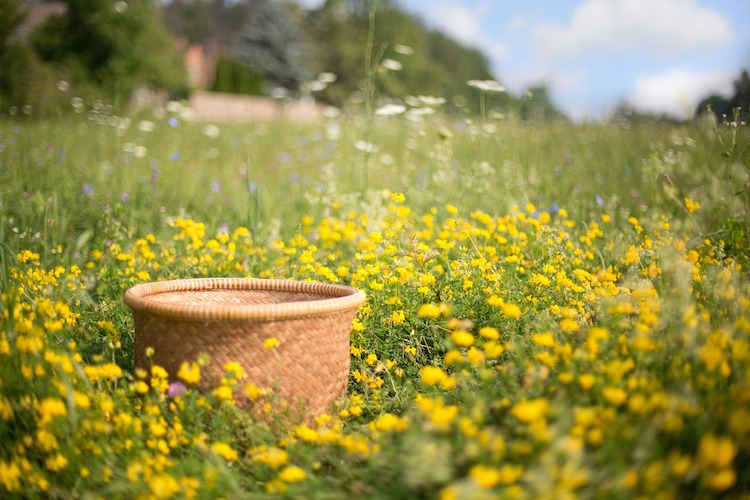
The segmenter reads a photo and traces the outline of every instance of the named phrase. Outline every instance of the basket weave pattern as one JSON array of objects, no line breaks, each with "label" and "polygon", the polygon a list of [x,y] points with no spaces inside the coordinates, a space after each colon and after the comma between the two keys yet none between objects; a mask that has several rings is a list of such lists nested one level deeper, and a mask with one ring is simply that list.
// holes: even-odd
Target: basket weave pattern
[{"label": "basket weave pattern", "polygon": [[[138,285],[125,292],[124,301],[132,310],[135,324],[135,366],[148,369],[152,362],[163,367],[173,377],[183,361],[195,361],[203,352],[209,356],[209,365],[202,368],[198,390],[207,391],[213,390],[224,373],[222,365],[229,361],[238,362],[248,374],[248,380],[260,387],[274,388],[280,399],[293,407],[303,400],[306,412],[315,415],[325,412],[333,400],[345,394],[349,375],[349,338],[353,319],[358,308],[365,300],[364,292],[342,285],[284,280],[228,278],[204,278],[160,282]],[[236,395],[238,407],[247,407],[250,402],[241,392]],[[279,339],[278,347],[270,349],[263,348],[264,342],[271,338]],[[155,349],[150,361],[145,354],[148,347]]]}]

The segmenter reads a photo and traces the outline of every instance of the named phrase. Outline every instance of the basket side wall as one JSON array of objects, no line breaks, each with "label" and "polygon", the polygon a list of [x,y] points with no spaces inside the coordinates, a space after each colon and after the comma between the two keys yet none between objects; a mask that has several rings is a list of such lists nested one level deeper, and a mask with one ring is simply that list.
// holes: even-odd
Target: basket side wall
[{"label": "basket side wall", "polygon": [[[231,360],[240,364],[248,374],[248,379],[239,384],[242,389],[248,380],[260,387],[273,388],[280,399],[294,407],[303,402],[305,412],[314,415],[326,412],[333,401],[346,393],[350,364],[349,341],[352,322],[357,310],[345,310],[323,316],[277,321],[202,321],[178,320],[133,312],[136,332],[135,345],[135,366],[149,370],[152,363],[162,366],[174,381],[182,361],[196,361],[203,352],[209,356],[209,364],[201,368],[201,380],[197,387],[202,391],[209,391],[216,387],[224,373],[222,365]],[[252,403],[240,391],[236,396],[238,406],[247,407]],[[278,347],[266,349],[262,345],[271,337],[279,340]],[[145,354],[148,347],[155,349],[150,361]]]}]

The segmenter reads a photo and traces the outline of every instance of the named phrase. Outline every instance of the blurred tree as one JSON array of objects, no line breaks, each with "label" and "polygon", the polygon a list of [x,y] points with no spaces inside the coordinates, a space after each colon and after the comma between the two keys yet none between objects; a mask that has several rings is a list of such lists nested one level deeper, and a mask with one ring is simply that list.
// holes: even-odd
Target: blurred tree
[{"label": "blurred tree", "polygon": [[21,0],[0,0],[0,28],[0,49],[4,49],[9,44],[18,27],[24,22],[27,16],[21,9]]},{"label": "blurred tree", "polygon": [[34,48],[43,60],[69,68],[76,83],[83,85],[90,84],[100,89],[117,103],[126,101],[134,88],[140,85],[147,85],[166,91],[175,97],[187,94],[187,76],[183,61],[177,52],[172,38],[160,24],[154,4],[149,0],[66,0],[67,9],[64,15],[50,17],[32,34]]},{"label": "blurred tree", "polygon": [[[468,80],[491,80],[495,78],[489,68],[489,62],[485,55],[478,50],[465,47],[450,37],[439,31],[434,31],[429,33],[429,44],[427,57],[435,68],[435,72],[441,77],[434,83],[440,87],[436,91],[438,95],[452,97],[457,95],[470,97],[468,101],[469,110],[473,113],[479,112],[479,105],[478,90],[467,86]],[[493,96],[493,100],[501,107],[508,104],[511,99],[506,93],[498,96]]]},{"label": "blurred tree", "polygon": [[738,78],[733,83],[734,94],[729,99],[717,94],[713,94],[703,99],[696,107],[695,115],[698,116],[707,113],[709,108],[718,121],[729,120],[733,120],[733,110],[739,107],[741,119],[747,120],[750,116],[750,76],[747,70],[743,70]]},{"label": "blurred tree", "polygon": [[210,39],[216,41],[220,48],[225,49],[230,40],[237,34],[247,20],[248,13],[259,0],[246,0],[242,2],[222,0],[172,0],[161,7],[161,16],[164,26],[177,37],[183,37],[192,43],[200,42]]},{"label": "blurred tree", "polygon": [[22,46],[13,38],[17,29],[24,21],[26,17],[21,8],[21,0],[0,0],[0,68],[4,68],[0,73],[0,109],[5,108],[9,105],[21,103],[26,99],[26,80],[29,71],[30,57],[29,51]]},{"label": "blurred tree", "polygon": [[211,4],[208,0],[174,0],[162,8],[161,13],[162,22],[167,29],[176,36],[183,37],[192,43],[200,42],[209,38],[213,38],[215,21],[213,17],[214,11]]},{"label": "blurred tree", "polygon": [[316,72],[329,72],[335,74],[337,79],[334,85],[329,86],[320,93],[320,99],[331,104],[341,106],[355,90],[361,90],[365,75],[364,60],[367,37],[369,9],[364,12],[364,1],[362,6],[358,7],[348,0],[327,0],[320,8],[309,13],[305,24],[314,42],[313,63]]},{"label": "blurred tree", "polygon": [[217,64],[215,81],[211,88],[212,91],[230,93],[257,95],[261,95],[265,90],[265,78],[260,74],[254,72],[247,67],[230,59],[224,58],[220,58]]},{"label": "blurred tree", "polygon": [[706,113],[710,110],[716,117],[718,120],[722,120],[723,118],[731,116],[731,106],[728,100],[723,96],[716,94],[712,94],[702,100],[701,100],[696,109],[695,114],[696,116],[700,116]]},{"label": "blurred tree", "polygon": [[743,70],[738,79],[733,82],[734,95],[729,102],[731,109],[739,108],[741,117],[746,120],[750,117],[750,76],[747,70]]},{"label": "blurred tree", "polygon": [[529,88],[526,93],[526,98],[521,101],[519,109],[519,113],[522,119],[526,121],[544,121],[565,119],[565,115],[560,110],[555,107],[550,98],[547,86],[541,85]]},{"label": "blurred tree", "polygon": [[[309,87],[320,101],[339,106],[361,99],[367,73],[365,66],[371,8],[377,4],[375,28],[371,55],[373,64],[378,66],[375,72],[376,98],[404,98],[409,95],[426,95],[446,98],[448,110],[472,113],[479,112],[479,90],[466,85],[467,80],[493,80],[488,59],[481,51],[463,45],[440,31],[427,29],[420,18],[403,10],[397,0],[327,0],[318,8],[307,10],[294,1],[270,0],[164,0],[162,10],[163,21],[175,35],[196,42],[211,38],[218,42],[221,61],[214,90],[254,94],[264,77],[268,84],[295,89],[316,74],[333,73],[337,77],[333,84],[328,78]],[[491,107],[501,112],[530,119],[560,118],[561,112],[553,106],[545,87],[532,88],[532,98],[519,99],[507,93],[494,94],[491,99]]]},{"label": "blurred tree", "polygon": [[658,114],[651,112],[639,110],[627,102],[622,102],[617,107],[610,115],[609,120],[614,123],[624,126],[651,124],[662,124],[677,125],[685,122],[683,119],[679,119],[672,115],[665,113]]},{"label": "blurred tree", "polygon": [[[472,79],[492,79],[488,61],[480,51],[465,47],[441,32],[427,30],[419,18],[402,10],[395,1],[380,1],[376,15],[372,55],[381,65],[377,73],[379,95],[402,98],[408,95],[430,95],[450,99],[457,94],[465,96],[472,91],[467,89],[466,82]],[[366,71],[364,64],[369,25],[369,16],[373,1],[327,0],[323,6],[309,13],[306,24],[314,43],[314,66],[317,72],[331,72],[337,75],[337,81],[320,93],[320,99],[335,105],[341,105],[363,88]],[[478,100],[469,100],[469,105],[476,108]]]},{"label": "blurred tree", "polygon": [[292,15],[289,7],[272,0],[260,0],[255,2],[247,21],[233,41],[232,48],[232,56],[235,61],[245,65],[253,71],[264,75],[269,85],[295,90],[299,89],[300,85],[311,78],[308,67],[309,56],[307,47],[301,35],[302,27],[296,17]]}]

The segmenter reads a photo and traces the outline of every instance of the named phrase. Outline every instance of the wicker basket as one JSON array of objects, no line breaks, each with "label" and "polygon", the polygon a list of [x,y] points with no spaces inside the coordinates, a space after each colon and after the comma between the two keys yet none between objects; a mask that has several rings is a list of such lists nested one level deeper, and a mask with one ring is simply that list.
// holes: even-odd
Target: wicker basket
[{"label": "wicker basket", "polygon": [[[152,362],[164,367],[171,376],[175,376],[182,362],[196,360],[203,352],[209,356],[209,364],[202,368],[198,388],[203,391],[211,391],[224,374],[222,365],[229,361],[238,362],[248,374],[248,380],[260,387],[274,388],[279,399],[294,409],[302,402],[307,415],[316,415],[327,411],[332,401],[345,394],[350,366],[349,338],[353,319],[358,308],[365,300],[364,292],[342,285],[284,280],[225,278],[205,278],[158,282],[138,285],[126,291],[123,301],[132,309],[135,325],[135,367],[148,368]],[[264,348],[264,342],[271,338],[278,338],[279,346],[268,349]],[[250,401],[238,392],[237,405],[246,408]],[[146,355],[147,347],[155,349],[150,362]]]}]

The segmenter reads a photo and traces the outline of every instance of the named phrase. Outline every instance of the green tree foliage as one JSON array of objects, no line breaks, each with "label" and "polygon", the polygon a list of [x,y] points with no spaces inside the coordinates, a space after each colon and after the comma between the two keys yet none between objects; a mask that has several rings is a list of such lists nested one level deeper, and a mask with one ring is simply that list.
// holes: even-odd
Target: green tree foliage
[{"label": "green tree foliage", "polygon": [[18,31],[27,17],[27,13],[21,0],[0,0],[0,113],[22,110],[24,114],[32,114],[42,116],[57,112],[64,106],[65,96],[56,86],[59,79],[66,78],[65,72],[58,71],[39,60],[26,39]]},{"label": "green tree foliage", "polygon": [[21,9],[21,4],[20,0],[0,0],[0,50],[4,49],[12,42],[11,38],[15,34],[16,30],[24,21],[26,17],[25,13]]},{"label": "green tree foliage", "polygon": [[321,100],[336,105],[343,105],[354,91],[362,89],[365,73],[364,62],[364,53],[367,41],[368,22],[366,9],[354,10],[354,5],[350,2],[338,0],[327,0],[323,6],[309,13],[306,24],[309,33],[315,44],[313,66],[317,72],[331,72],[337,76],[336,84],[322,91],[319,96]]},{"label": "green tree foliage", "polygon": [[204,0],[174,0],[163,8],[161,12],[162,21],[165,27],[176,36],[183,37],[192,43],[200,42],[209,38],[213,38],[216,36],[215,29],[216,23],[214,17],[215,9],[211,2]]},{"label": "green tree foliage", "polygon": [[210,90],[219,92],[243,94],[256,95],[261,95],[265,89],[265,78],[260,74],[254,72],[245,66],[233,60],[225,58],[220,58],[217,64],[215,81]]},{"label": "green tree foliage", "polygon": [[733,83],[733,88],[734,94],[728,99],[717,94],[712,94],[701,101],[696,108],[696,117],[705,114],[710,109],[718,121],[733,119],[734,109],[740,108],[740,117],[743,119],[750,117],[750,76],[747,70],[743,70],[740,75]]},{"label": "green tree foliage", "polygon": [[[278,86],[295,89],[319,73],[334,73],[338,79],[324,86],[312,86],[318,100],[337,106],[358,102],[362,95],[369,70],[373,72],[377,98],[404,98],[409,95],[427,95],[446,98],[448,111],[479,113],[480,91],[466,85],[466,81],[494,79],[486,56],[479,50],[465,46],[440,31],[427,29],[420,18],[403,10],[398,0],[326,0],[318,9],[306,10],[297,3],[278,0],[170,0],[162,7],[162,18],[166,26],[177,36],[196,43],[210,37],[218,43],[221,57],[217,70],[215,90],[240,93],[255,93],[259,74],[266,78],[267,87]],[[558,118],[563,115],[550,101],[546,87],[533,88],[533,98],[519,99],[506,93],[492,95],[489,103],[493,109],[505,114],[531,120]],[[375,28],[369,55],[372,67],[366,68],[371,11],[376,5]]]},{"label": "green tree foliage", "polygon": [[304,82],[310,78],[307,61],[309,61],[308,48],[300,33],[302,28],[297,20],[285,6],[273,0],[260,0],[255,3],[246,23],[234,40],[232,54],[234,60],[245,65],[253,71],[264,75],[269,85],[282,87],[295,90]]},{"label": "green tree foliage", "polygon": [[544,121],[565,119],[564,114],[554,106],[549,96],[548,90],[546,86],[541,85],[529,88],[526,93],[526,98],[520,102],[519,110],[519,114],[522,119],[526,121]]},{"label": "green tree foliage", "polygon": [[[468,79],[492,79],[487,58],[478,50],[465,47],[441,32],[427,30],[419,18],[403,11],[395,2],[381,1],[378,6],[372,56],[375,63],[390,59],[399,62],[402,69],[394,71],[381,67],[378,73],[378,88],[381,95],[401,98],[407,95],[432,95],[449,98],[470,93],[466,86]],[[336,105],[343,105],[352,94],[362,89],[367,70],[363,64],[369,25],[370,1],[340,0],[327,0],[323,6],[309,13],[306,25],[315,44],[315,70],[335,73],[338,77],[336,83],[321,93],[321,99]]]},{"label": "green tree foliage", "polygon": [[176,36],[185,38],[192,43],[202,42],[208,39],[214,39],[219,46],[225,46],[239,31],[247,20],[249,13],[259,0],[246,0],[241,2],[226,0],[172,0],[161,9],[161,16],[164,26]]},{"label": "green tree foliage", "polygon": [[92,85],[115,99],[126,100],[136,86],[146,85],[165,90],[172,95],[184,95],[187,88],[185,67],[174,46],[174,42],[160,23],[153,3],[148,0],[131,0],[127,2],[110,0],[66,0],[67,9],[64,15],[51,17],[33,33],[33,46],[43,60],[69,68],[77,85]]},{"label": "green tree foliage", "polygon": [[23,23],[25,16],[20,7],[20,0],[0,0],[0,69],[0,107],[4,108],[8,105],[23,102],[26,97],[26,79],[28,75],[31,56],[28,51],[13,38],[18,27]]}]

